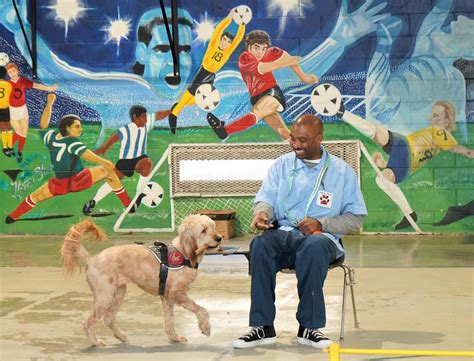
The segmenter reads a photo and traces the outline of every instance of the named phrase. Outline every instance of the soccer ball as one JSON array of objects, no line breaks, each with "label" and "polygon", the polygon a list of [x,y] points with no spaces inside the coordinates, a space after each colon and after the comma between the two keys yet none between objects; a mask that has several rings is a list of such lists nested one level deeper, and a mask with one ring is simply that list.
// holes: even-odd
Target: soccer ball
[{"label": "soccer ball", "polygon": [[162,201],[164,196],[164,192],[163,189],[158,183],[154,182],[149,182],[144,188],[141,195],[142,197],[141,204],[144,204],[146,207],[153,208],[157,207]]},{"label": "soccer ball", "polygon": [[0,66],[4,66],[3,67],[7,65],[10,61],[9,57],[7,53],[1,52],[0,55]]},{"label": "soccer ball", "polygon": [[201,84],[196,91],[195,96],[195,100],[198,107],[203,110],[208,112],[214,110],[218,105],[220,101],[220,94],[217,88],[216,88],[211,84]]},{"label": "soccer ball", "polygon": [[340,91],[335,86],[331,84],[325,83],[317,86],[313,91],[311,95],[311,104],[313,107],[319,114],[327,116],[332,116],[336,114],[339,110],[341,106],[342,98]]},{"label": "soccer ball", "polygon": [[250,8],[246,5],[242,5],[235,7],[232,11],[232,20],[238,25],[245,25],[249,23],[252,18],[252,12]]}]

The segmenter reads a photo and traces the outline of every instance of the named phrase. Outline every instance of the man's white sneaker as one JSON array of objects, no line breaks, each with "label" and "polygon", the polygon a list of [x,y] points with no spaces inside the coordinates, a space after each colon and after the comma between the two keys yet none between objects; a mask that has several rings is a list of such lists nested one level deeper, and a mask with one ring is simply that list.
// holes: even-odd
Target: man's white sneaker
[{"label": "man's white sneaker", "polygon": [[272,344],[276,342],[276,335],[275,330],[273,326],[260,326],[258,327],[252,327],[249,332],[233,342],[233,346],[236,348],[250,348],[262,345]]},{"label": "man's white sneaker", "polygon": [[312,346],[312,347],[321,349],[329,347],[332,343],[332,341],[323,335],[319,329],[311,329],[300,326],[298,333],[297,340],[300,344]]}]

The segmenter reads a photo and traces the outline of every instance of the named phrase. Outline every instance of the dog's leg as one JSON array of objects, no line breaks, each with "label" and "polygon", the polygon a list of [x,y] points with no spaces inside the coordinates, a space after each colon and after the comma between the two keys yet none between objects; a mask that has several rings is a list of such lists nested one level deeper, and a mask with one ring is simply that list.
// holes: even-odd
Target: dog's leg
[{"label": "dog's leg", "polygon": [[123,342],[127,342],[127,336],[115,323],[116,315],[121,305],[125,295],[126,291],[126,286],[125,284],[118,287],[115,293],[115,297],[113,298],[112,303],[106,314],[104,316],[104,322],[106,326],[110,328],[113,332],[116,338]]},{"label": "dog's leg", "polygon": [[95,324],[97,320],[102,318],[97,316],[97,309],[94,304],[92,311],[90,315],[83,323],[83,327],[86,334],[92,346],[99,347],[108,345],[106,343],[106,342],[101,339],[97,339],[96,333],[95,330]]},{"label": "dog's leg", "polygon": [[113,296],[115,292],[115,284],[111,278],[109,278],[105,275],[99,275],[96,268],[92,265],[89,265],[86,275],[88,283],[93,295],[93,308],[91,314],[83,323],[83,327],[87,337],[92,345],[97,347],[106,346],[105,340],[97,339],[95,328],[95,323],[103,317],[110,307],[112,302]]},{"label": "dog's leg", "polygon": [[198,320],[198,324],[201,331],[204,335],[209,336],[211,331],[209,320],[209,315],[206,309],[202,307],[197,304],[185,294],[175,294],[173,298],[176,302],[176,303],[195,314]]},{"label": "dog's leg", "polygon": [[174,303],[166,297],[161,296],[164,321],[164,326],[165,332],[169,340],[173,342],[187,342],[187,339],[183,336],[177,335],[175,330],[174,323]]}]

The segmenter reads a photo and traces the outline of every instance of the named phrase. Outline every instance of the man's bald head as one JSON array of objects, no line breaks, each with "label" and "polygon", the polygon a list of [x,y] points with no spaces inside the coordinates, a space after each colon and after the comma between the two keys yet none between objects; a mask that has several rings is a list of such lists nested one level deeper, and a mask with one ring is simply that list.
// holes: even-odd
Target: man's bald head
[{"label": "man's bald head", "polygon": [[305,114],[300,117],[293,123],[293,127],[297,126],[301,126],[306,127],[309,131],[311,128],[311,135],[315,135],[316,136],[323,133],[323,124],[321,120],[316,116],[312,114]]},{"label": "man's bald head", "polygon": [[323,125],[321,121],[317,116],[310,114],[305,114],[296,120],[293,124],[290,136],[290,142],[297,158],[314,160],[321,158],[321,144],[323,136]]}]

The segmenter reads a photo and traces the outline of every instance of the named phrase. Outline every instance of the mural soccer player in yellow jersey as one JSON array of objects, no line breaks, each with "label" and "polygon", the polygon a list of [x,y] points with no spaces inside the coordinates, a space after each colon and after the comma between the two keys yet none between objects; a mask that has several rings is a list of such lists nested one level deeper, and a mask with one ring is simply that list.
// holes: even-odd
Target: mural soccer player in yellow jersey
[{"label": "mural soccer player in yellow jersey", "polygon": [[[388,162],[379,151],[371,156],[381,170],[382,176],[377,176],[376,182],[381,189],[407,214],[416,222],[417,216],[408,203],[403,193],[396,184],[401,182],[431,159],[444,150],[463,155],[474,160],[474,151],[459,144],[451,133],[456,128],[455,117],[455,110],[453,104],[447,101],[438,101],[432,106],[431,117],[431,126],[421,129],[406,136],[393,132],[379,124],[372,123],[343,109],[337,114],[342,116],[343,120],[383,147],[384,152],[388,154]],[[405,216],[402,221],[396,225],[396,229],[403,229],[411,225]]]},{"label": "mural soccer player in yellow jersey", "polygon": [[12,85],[8,81],[4,80],[7,72],[5,67],[1,66],[0,69],[0,129],[2,144],[2,150],[6,157],[11,157],[13,152],[13,147],[12,143],[13,135],[12,129],[10,121],[9,101],[10,95],[12,91]]},{"label": "mural soccer player in yellow jersey", "polygon": [[212,84],[216,76],[216,72],[220,70],[228,60],[244,36],[245,30],[245,25],[239,25],[237,33],[235,36],[231,33],[225,30],[230,24],[232,20],[231,16],[233,8],[228,16],[219,23],[215,29],[210,39],[208,47],[204,55],[201,66],[192,80],[191,84],[182,96],[178,103],[174,104],[172,111],[168,118],[169,122],[170,130],[172,134],[176,134],[177,118],[179,114],[185,106],[189,106],[195,103],[195,94],[199,86],[203,84]]}]

